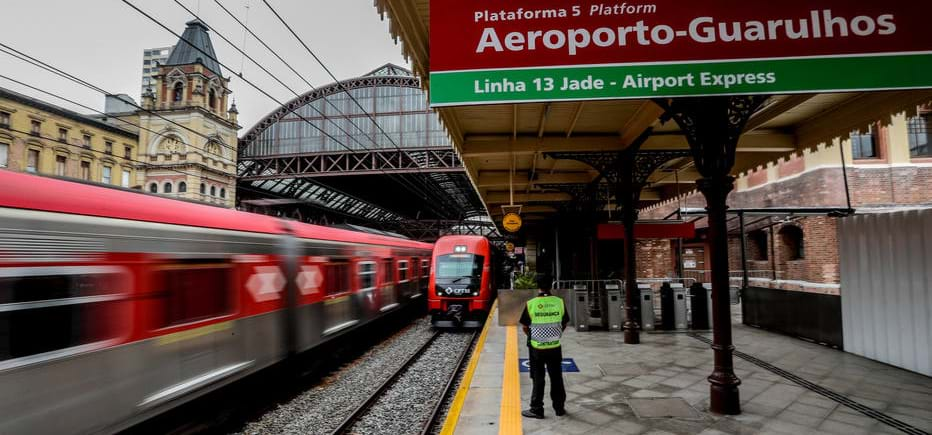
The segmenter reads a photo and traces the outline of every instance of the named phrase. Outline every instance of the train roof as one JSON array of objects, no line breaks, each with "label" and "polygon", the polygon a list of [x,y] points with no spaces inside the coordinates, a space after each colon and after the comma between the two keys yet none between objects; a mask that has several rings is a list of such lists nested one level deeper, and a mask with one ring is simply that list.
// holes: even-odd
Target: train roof
[{"label": "train roof", "polygon": [[379,235],[313,225],[219,207],[166,198],[131,190],[94,185],[48,177],[21,173],[0,169],[0,207],[14,208],[160,223],[226,230],[273,234],[287,234],[289,230],[299,237],[344,242],[365,243],[424,249],[431,249],[431,244]]}]

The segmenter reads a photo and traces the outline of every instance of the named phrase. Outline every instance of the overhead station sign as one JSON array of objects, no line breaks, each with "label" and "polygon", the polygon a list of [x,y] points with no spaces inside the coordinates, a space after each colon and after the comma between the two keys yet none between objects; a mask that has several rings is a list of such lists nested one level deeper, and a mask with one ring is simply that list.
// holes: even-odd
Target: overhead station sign
[{"label": "overhead station sign", "polygon": [[430,101],[435,106],[544,101],[900,89],[932,87],[932,39],[928,32],[928,17],[932,15],[932,1],[900,0],[872,1],[830,0],[795,0],[764,2],[741,0],[618,2],[547,0],[430,0]]}]

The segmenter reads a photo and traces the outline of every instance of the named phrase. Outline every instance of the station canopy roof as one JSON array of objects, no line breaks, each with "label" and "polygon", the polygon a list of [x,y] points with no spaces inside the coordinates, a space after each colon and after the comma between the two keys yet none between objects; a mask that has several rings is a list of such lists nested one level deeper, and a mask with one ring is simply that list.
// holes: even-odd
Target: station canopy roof
[{"label": "station canopy roof", "polygon": [[[558,151],[608,151],[625,149],[650,126],[654,131],[642,146],[641,150],[688,150],[687,140],[674,121],[660,122],[663,110],[648,99],[582,101],[567,101],[544,103],[490,104],[437,108],[439,113],[464,161],[468,173],[493,217],[502,214],[501,206],[509,203],[522,204],[525,221],[546,218],[558,212],[561,206],[574,198],[566,191],[552,188],[554,184],[582,184],[595,180],[599,175],[592,167],[574,160],[547,158],[544,153]],[[931,101],[932,90],[907,90],[901,91],[773,95],[753,114],[739,143],[733,174],[750,170],[783,157],[844,138],[852,131],[902,111],[914,113],[917,106]],[[429,83],[429,0],[376,0],[377,10],[390,20],[390,29],[426,90]],[[699,175],[693,167],[691,156],[670,160],[650,176],[648,185],[641,193],[642,206],[690,191]]]}]

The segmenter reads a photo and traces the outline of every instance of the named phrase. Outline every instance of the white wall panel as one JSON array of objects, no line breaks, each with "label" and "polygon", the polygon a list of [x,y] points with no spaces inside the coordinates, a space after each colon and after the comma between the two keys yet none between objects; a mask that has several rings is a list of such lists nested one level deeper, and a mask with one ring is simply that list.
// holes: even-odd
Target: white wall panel
[{"label": "white wall panel", "polygon": [[858,215],[842,219],[838,227],[838,238],[840,246],[841,291],[844,349],[849,352],[927,375],[932,376],[932,209]]}]

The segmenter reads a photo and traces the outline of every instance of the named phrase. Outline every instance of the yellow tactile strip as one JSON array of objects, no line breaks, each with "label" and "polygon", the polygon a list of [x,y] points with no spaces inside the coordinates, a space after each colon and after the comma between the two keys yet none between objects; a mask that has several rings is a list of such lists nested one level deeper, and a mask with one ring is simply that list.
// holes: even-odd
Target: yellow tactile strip
[{"label": "yellow tactile strip", "polygon": [[520,385],[518,363],[517,326],[507,326],[505,349],[501,405],[500,409],[499,430],[499,435],[513,435],[522,433]]},{"label": "yellow tactile strip", "polygon": [[497,299],[493,304],[476,344],[467,367],[446,417],[440,433],[442,435],[452,435],[456,428],[461,411],[469,390],[471,382],[479,360],[490,326],[493,321],[494,314],[497,307]]}]

